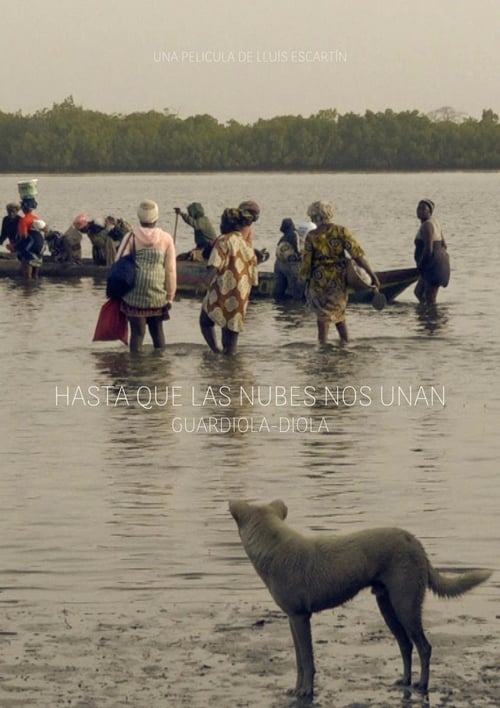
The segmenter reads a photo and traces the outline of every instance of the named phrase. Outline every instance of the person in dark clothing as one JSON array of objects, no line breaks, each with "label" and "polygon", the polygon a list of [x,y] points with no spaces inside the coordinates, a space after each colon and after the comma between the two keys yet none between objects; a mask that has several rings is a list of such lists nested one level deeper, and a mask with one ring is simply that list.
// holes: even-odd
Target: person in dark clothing
[{"label": "person in dark clothing", "polygon": [[292,297],[293,299],[300,300],[304,297],[304,287],[299,277],[299,270],[301,258],[298,243],[298,235],[293,220],[289,218],[284,218],[280,227],[282,235],[277,245],[275,262],[274,267],[274,281],[273,296],[277,299],[281,299],[285,297]]},{"label": "person in dark clothing", "polygon": [[281,224],[280,230],[283,234],[278,243],[278,245],[285,243],[290,245],[296,258],[300,260],[300,254],[298,246],[298,235],[293,220],[290,218],[284,218]]},{"label": "person in dark clothing", "polygon": [[18,229],[18,225],[21,217],[19,213],[20,207],[19,203],[10,202],[6,206],[7,215],[3,217],[0,235],[0,244],[3,244],[7,239],[8,241],[7,246],[8,250],[13,251],[15,247]]},{"label": "person in dark clothing", "polygon": [[202,253],[204,259],[207,259],[209,255],[217,235],[209,219],[205,214],[203,206],[200,203],[194,202],[187,206],[187,213],[182,211],[179,207],[175,207],[175,213],[180,215],[183,220],[194,229],[194,238],[196,246]]},{"label": "person in dark clothing", "polygon": [[109,266],[114,262],[117,250],[121,242],[125,235],[132,231],[132,227],[130,223],[122,218],[115,219],[112,215],[105,218],[105,227],[107,232],[106,247],[106,265]]},{"label": "person in dark clothing", "polygon": [[450,277],[450,262],[447,250],[447,246],[441,226],[433,215],[435,204],[431,199],[421,199],[417,206],[417,217],[420,221],[421,225],[415,238],[415,248],[414,257],[419,274],[419,278],[414,292],[419,302],[425,305],[435,305],[439,287],[447,287]]}]

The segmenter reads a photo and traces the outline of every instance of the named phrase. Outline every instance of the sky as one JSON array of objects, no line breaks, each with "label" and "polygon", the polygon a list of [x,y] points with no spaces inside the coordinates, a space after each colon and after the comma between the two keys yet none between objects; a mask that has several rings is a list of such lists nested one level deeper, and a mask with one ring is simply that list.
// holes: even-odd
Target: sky
[{"label": "sky", "polygon": [[88,109],[123,114],[153,110],[168,111],[183,118],[197,114],[210,114],[222,123],[233,119],[244,124],[279,115],[308,115],[334,107],[339,113],[393,110],[416,110],[426,113],[447,106],[479,119],[485,107],[500,113],[500,40],[500,0],[251,0],[32,0],[27,5],[15,0],[0,0],[2,34],[0,66],[0,111],[32,113],[72,96],[76,104]]}]

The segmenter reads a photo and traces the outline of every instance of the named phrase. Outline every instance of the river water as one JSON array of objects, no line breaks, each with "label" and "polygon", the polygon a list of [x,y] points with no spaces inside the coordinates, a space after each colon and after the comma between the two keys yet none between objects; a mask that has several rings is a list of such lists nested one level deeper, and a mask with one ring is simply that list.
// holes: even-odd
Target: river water
[{"label": "river water", "polygon": [[[84,604],[90,614],[118,601],[136,608],[169,600],[196,604],[200,595],[216,603],[250,596],[255,603],[272,603],[244,556],[227,504],[228,498],[285,499],[292,523],[305,531],[342,532],[372,525],[403,525],[422,539],[432,560],[444,568],[488,567],[498,571],[500,476],[500,406],[498,302],[500,298],[498,174],[238,174],[205,175],[39,175],[39,215],[53,227],[64,230],[77,212],[134,218],[136,204],[145,196],[159,201],[162,225],[173,231],[173,207],[200,200],[214,222],[224,207],[252,197],[261,204],[262,215],[255,232],[255,244],[273,251],[282,218],[289,216],[299,223],[312,199],[332,199],[339,221],[356,233],[375,269],[411,267],[418,198],[432,197],[449,245],[453,278],[433,311],[420,311],[410,289],[380,313],[362,304],[348,308],[352,344],[342,349],[333,336],[328,347],[317,347],[314,319],[301,307],[257,300],[251,304],[238,355],[230,360],[207,352],[198,330],[199,300],[180,296],[166,325],[168,347],[158,354],[148,344],[141,355],[132,357],[122,343],[91,343],[98,311],[104,300],[103,284],[86,278],[75,282],[0,280],[1,355],[2,511],[0,518],[0,607],[46,608]],[[476,591],[484,601],[484,618],[493,617],[499,589],[494,579]],[[2,175],[0,189],[5,203],[16,197],[16,181],[25,175]],[[190,249],[192,237],[187,225],[178,224],[178,250]]]}]

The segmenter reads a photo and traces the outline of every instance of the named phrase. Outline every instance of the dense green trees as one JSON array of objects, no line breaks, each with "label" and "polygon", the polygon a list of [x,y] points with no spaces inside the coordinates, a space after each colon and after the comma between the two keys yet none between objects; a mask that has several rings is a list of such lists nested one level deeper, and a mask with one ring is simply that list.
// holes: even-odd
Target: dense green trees
[{"label": "dense green trees", "polygon": [[500,169],[500,126],[498,116],[491,109],[484,110],[480,120],[465,117],[446,107],[426,116],[415,110],[397,113],[393,111],[338,114],[335,109],[325,109],[308,118],[287,115],[245,124],[232,120],[224,125],[209,115],[198,115],[182,119],[168,111],[152,111],[122,115],[110,115],[83,109],[69,97],[61,103],[30,115],[0,113],[0,172],[38,171],[189,171],[206,170],[423,170]]}]

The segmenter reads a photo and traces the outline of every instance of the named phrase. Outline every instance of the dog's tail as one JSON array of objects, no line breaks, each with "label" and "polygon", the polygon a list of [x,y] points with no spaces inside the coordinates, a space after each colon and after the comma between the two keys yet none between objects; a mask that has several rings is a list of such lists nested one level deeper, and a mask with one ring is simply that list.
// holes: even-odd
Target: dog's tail
[{"label": "dog's tail", "polygon": [[491,571],[476,570],[460,573],[452,576],[448,575],[443,575],[429,564],[428,584],[430,589],[436,594],[441,597],[454,597],[462,594],[488,579],[491,575]]}]

